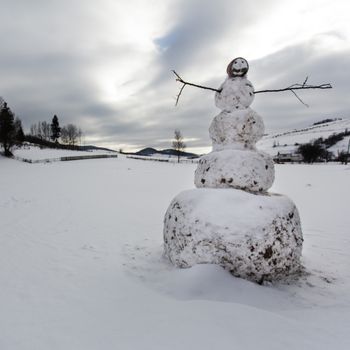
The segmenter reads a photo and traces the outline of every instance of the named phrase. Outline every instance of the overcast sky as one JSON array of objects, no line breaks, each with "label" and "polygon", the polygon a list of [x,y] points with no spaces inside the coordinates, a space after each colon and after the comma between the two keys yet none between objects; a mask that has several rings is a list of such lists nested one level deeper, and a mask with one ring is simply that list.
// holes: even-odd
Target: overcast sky
[{"label": "overcast sky", "polygon": [[308,75],[310,84],[330,83],[335,87],[331,90],[305,90],[299,95],[311,106],[307,109],[291,93],[257,94],[252,106],[264,119],[267,132],[306,126],[324,118],[350,118],[350,26],[349,22],[350,4],[347,0],[318,1],[304,0],[259,0],[252,1],[214,0],[0,0],[0,94],[21,119],[25,128],[38,121],[50,121],[56,113],[61,125],[73,123],[81,127],[85,135],[85,143],[106,146],[116,149],[133,150],[145,147],[169,148],[175,129],[181,129],[189,150],[200,152],[210,145],[208,128],[212,118],[220,112],[214,105],[214,93],[186,86],[178,106],[174,108],[175,98],[180,88],[170,70],[175,69],[186,80],[217,88],[225,78],[227,64],[237,56],[245,57],[251,66],[247,77],[257,89],[285,87],[293,83],[302,82]]}]

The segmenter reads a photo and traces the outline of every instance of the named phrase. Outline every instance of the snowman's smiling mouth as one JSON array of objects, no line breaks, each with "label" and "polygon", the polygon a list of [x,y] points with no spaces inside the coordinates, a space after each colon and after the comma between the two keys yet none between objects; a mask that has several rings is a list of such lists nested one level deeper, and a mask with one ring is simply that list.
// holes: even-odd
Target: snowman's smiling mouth
[{"label": "snowman's smiling mouth", "polygon": [[233,75],[237,75],[242,76],[246,74],[248,70],[247,68],[243,68],[237,69],[233,68],[232,71],[235,74]]}]

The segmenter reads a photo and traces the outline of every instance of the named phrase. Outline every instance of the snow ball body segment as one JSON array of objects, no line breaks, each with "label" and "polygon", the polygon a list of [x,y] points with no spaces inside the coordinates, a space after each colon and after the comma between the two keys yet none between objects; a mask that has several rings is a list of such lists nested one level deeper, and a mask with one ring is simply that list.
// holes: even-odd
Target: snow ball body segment
[{"label": "snow ball body segment", "polygon": [[244,191],[231,189],[195,189],[182,192],[173,199],[165,215],[164,226],[164,246],[165,254],[174,265],[182,268],[186,268],[199,264],[217,264],[228,270],[235,276],[244,278],[255,282],[272,281],[283,279],[288,275],[298,272],[301,266],[300,260],[303,240],[298,212],[293,202],[285,196],[281,195],[259,196]]},{"label": "snow ball body segment", "polygon": [[257,141],[261,139],[265,131],[263,120],[255,111],[250,108],[243,110],[236,110],[231,112],[223,111],[213,119],[209,129],[210,138],[212,139],[213,147],[213,151],[217,151],[225,149],[249,149],[254,150],[256,149],[255,145]]},{"label": "snow ball body segment", "polygon": [[227,72],[228,76],[224,82],[219,88],[220,92],[215,93],[215,102],[216,106],[222,110],[229,111],[237,109],[244,109],[250,106],[254,99],[254,88],[251,82],[247,80],[246,75],[249,69],[248,62],[244,58],[238,57],[231,61],[227,68]]},{"label": "snow ball body segment", "polygon": [[246,150],[223,150],[219,152],[213,152],[201,157],[196,170],[194,182],[197,188],[233,188],[240,189],[252,192],[266,192],[272,186],[274,179],[274,164],[271,156],[263,152],[250,151]]},{"label": "snow ball body segment", "polygon": [[215,92],[215,105],[222,110],[229,111],[240,109],[245,109],[249,107],[252,103],[254,99],[254,88],[251,82],[244,77],[236,77],[232,78],[228,77],[226,79],[219,89],[222,92]]}]

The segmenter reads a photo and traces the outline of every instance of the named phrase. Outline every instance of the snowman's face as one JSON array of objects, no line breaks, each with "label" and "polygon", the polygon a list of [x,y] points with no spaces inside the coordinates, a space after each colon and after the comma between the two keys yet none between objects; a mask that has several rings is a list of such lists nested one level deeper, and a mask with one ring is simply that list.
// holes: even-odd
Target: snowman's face
[{"label": "snowman's face", "polygon": [[248,71],[249,67],[248,62],[243,58],[240,57],[236,58],[229,64],[227,68],[227,72],[230,77],[241,77],[245,75]]}]

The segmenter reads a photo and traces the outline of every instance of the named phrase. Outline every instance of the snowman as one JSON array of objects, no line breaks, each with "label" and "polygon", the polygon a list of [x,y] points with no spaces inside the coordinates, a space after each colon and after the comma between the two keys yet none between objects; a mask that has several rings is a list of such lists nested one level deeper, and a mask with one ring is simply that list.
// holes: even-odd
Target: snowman
[{"label": "snowman", "polygon": [[215,95],[215,105],[222,110],[213,120],[209,129],[209,133],[212,140],[213,151],[207,155],[201,158],[195,174],[195,185],[199,187],[222,188],[236,188],[251,191],[267,191],[271,186],[274,180],[274,166],[272,158],[267,153],[256,151],[256,142],[264,135],[264,124],[262,118],[253,110],[249,107],[254,99],[254,88],[252,84],[247,78],[247,74],[249,67],[248,62],[243,58],[234,58],[227,68],[227,77]]},{"label": "snowman", "polygon": [[254,87],[247,77],[249,66],[245,58],[237,57],[227,66],[227,77],[215,95],[215,104],[221,111],[213,120],[208,131],[212,140],[212,152],[200,158],[195,174],[194,184],[197,188],[181,192],[172,200],[164,217],[164,253],[174,265],[182,268],[205,263],[220,265],[236,276],[245,278],[259,283],[281,279],[300,270],[300,261],[303,239],[298,211],[293,202],[285,196],[267,193],[274,180],[274,164],[271,156],[256,149],[256,142],[264,135],[264,125],[262,119],[250,106],[254,99]]}]

